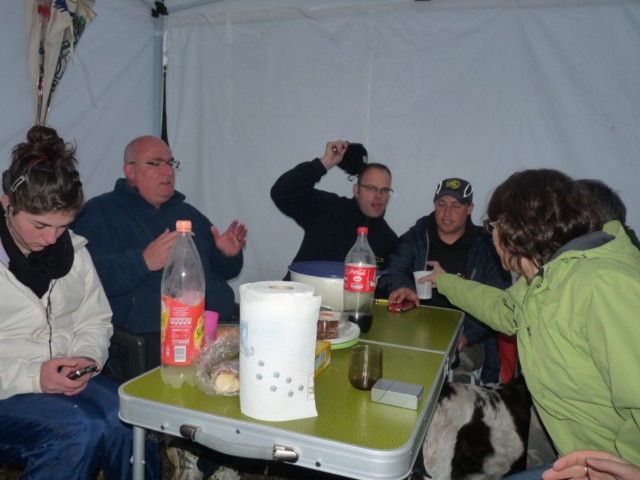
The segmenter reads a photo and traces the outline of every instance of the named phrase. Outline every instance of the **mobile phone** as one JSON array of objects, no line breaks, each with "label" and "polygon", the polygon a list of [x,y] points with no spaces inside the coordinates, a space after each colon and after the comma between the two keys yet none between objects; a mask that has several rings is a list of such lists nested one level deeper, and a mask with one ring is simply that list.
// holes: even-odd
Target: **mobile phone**
[{"label": "mobile phone", "polygon": [[411,309],[415,307],[415,303],[410,301],[406,301],[398,303],[393,303],[388,305],[388,309],[389,311],[398,313],[406,311]]},{"label": "mobile phone", "polygon": [[72,379],[77,379],[86,374],[91,373],[97,371],[97,366],[95,363],[86,367],[70,372],[67,376],[67,378]]}]

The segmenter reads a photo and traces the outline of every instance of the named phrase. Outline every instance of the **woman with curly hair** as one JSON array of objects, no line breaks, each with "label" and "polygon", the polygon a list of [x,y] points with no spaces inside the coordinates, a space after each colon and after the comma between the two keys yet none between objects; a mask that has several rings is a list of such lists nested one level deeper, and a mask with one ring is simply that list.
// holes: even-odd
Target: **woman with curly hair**
[{"label": "woman with curly hair", "polygon": [[[83,191],[76,165],[75,147],[64,142],[52,128],[37,126],[29,130],[26,141],[13,148],[11,165],[2,175],[3,192],[1,199],[4,215],[0,220],[0,414],[0,463],[24,468],[23,479],[90,479],[101,467],[106,479],[120,480],[131,477],[132,429],[119,420],[117,386],[113,381],[98,373],[107,359],[109,342],[112,332],[111,311],[86,247],[87,240],[69,231],[68,227],[83,204]],[[150,446],[147,468],[151,478],[158,478],[159,460],[157,449]],[[74,377],[74,372],[95,364],[95,372]]]},{"label": "woman with curly hair", "polygon": [[521,367],[536,408],[559,454],[586,449],[607,451],[640,465],[640,383],[637,376],[640,363],[640,330],[637,316],[640,311],[640,255],[617,220],[603,224],[599,206],[580,184],[561,172],[549,168],[516,172],[496,188],[490,200],[485,225],[490,231],[504,267],[519,275],[518,281],[505,291],[447,274],[437,267],[433,277],[438,289],[455,305],[480,319],[496,330],[509,334],[516,334]]}]

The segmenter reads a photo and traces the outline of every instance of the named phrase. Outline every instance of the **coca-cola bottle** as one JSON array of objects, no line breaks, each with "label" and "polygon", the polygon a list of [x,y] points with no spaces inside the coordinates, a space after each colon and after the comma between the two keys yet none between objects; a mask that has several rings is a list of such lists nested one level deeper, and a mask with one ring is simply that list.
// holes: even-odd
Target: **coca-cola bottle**
[{"label": "coca-cola bottle", "polygon": [[359,227],[357,231],[358,235],[356,242],[346,256],[344,272],[344,311],[348,316],[349,321],[357,324],[362,332],[366,333],[370,330],[372,322],[372,308],[376,284],[376,263],[375,256],[367,240],[368,227]]}]

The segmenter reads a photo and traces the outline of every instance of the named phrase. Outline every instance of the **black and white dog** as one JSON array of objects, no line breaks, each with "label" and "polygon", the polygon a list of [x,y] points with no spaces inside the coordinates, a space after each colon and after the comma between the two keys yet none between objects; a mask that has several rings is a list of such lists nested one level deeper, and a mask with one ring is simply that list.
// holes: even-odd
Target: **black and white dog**
[{"label": "black and white dog", "polygon": [[465,384],[445,383],[442,389],[434,415],[423,445],[424,466],[428,475],[421,478],[436,480],[486,480],[499,479],[508,474],[526,469],[527,446],[531,409],[531,397],[523,381],[496,387],[483,387]]}]

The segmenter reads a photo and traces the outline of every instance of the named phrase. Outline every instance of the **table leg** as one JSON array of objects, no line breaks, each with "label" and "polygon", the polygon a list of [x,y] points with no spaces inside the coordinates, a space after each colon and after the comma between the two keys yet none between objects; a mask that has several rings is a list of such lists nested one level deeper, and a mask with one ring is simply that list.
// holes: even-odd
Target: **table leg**
[{"label": "table leg", "polygon": [[145,472],[145,440],[146,432],[144,428],[136,426],[133,426],[133,457],[132,461],[133,471],[133,480],[144,480]]}]

